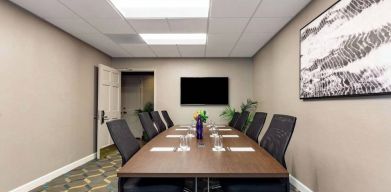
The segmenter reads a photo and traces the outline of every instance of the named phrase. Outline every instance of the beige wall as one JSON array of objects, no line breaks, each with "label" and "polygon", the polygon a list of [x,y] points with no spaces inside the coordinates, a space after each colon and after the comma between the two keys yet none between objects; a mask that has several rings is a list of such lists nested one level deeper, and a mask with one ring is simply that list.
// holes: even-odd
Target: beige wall
[{"label": "beige wall", "polygon": [[144,105],[149,102],[153,103],[154,101],[154,76],[150,75],[146,76],[144,76],[143,81],[143,105]]},{"label": "beige wall", "polygon": [[[155,109],[158,110],[167,110],[175,123],[179,124],[188,123],[191,121],[193,112],[199,109],[206,109],[210,114],[212,119],[218,122],[223,122],[219,115],[225,106],[180,106],[180,77],[222,76],[229,77],[230,88],[229,92],[231,105],[237,108],[239,108],[241,102],[245,101],[248,98],[252,98],[252,71],[253,67],[251,59],[113,59],[113,67],[117,68],[150,69],[154,69],[156,82],[155,89],[156,98]],[[199,88],[202,92],[202,87]]]},{"label": "beige wall", "polygon": [[299,100],[299,30],[306,24],[335,2],[335,0],[315,0],[267,45],[262,49],[254,59],[254,97],[262,102],[262,110],[270,114],[277,113],[290,114],[298,117],[297,125],[286,155],[289,172],[314,191],[330,192],[365,191],[390,191],[391,149],[391,96],[381,96],[335,99],[324,99],[309,101]]},{"label": "beige wall", "polygon": [[94,152],[93,139],[94,65],[101,63],[111,64],[110,58],[39,19],[12,5],[7,1],[0,1],[0,90],[0,127],[1,131],[0,138],[0,191],[7,191],[24,184],[70,163],[80,159]]}]

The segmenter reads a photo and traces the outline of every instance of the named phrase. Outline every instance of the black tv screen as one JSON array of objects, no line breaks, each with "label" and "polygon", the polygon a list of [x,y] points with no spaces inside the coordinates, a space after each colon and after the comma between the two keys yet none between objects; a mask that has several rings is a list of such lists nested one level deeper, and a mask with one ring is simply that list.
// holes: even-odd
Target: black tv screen
[{"label": "black tv screen", "polygon": [[181,77],[181,105],[207,105],[209,104],[214,105],[228,105],[229,99],[229,84],[228,77]]}]

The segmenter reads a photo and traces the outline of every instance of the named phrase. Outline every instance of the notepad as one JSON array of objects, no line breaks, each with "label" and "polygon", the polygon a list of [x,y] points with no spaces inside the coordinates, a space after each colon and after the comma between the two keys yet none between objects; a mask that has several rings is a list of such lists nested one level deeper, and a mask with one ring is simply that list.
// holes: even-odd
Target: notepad
[{"label": "notepad", "polygon": [[226,129],[218,129],[218,131],[231,131],[233,130],[228,128]]},{"label": "notepad", "polygon": [[225,127],[227,126],[221,125],[216,125],[217,128]]},{"label": "notepad", "polygon": [[183,149],[179,147],[177,150],[177,151],[182,152],[190,151],[190,147],[188,147],[185,149]]},{"label": "notepad", "polygon": [[222,135],[223,138],[239,138],[239,135]]},{"label": "notepad", "polygon": [[254,152],[255,150],[251,147],[229,147],[230,151],[237,152]]},{"label": "notepad", "polygon": [[189,129],[182,129],[184,128],[180,129],[182,128],[177,128],[176,131],[187,131]]},{"label": "notepad", "polygon": [[165,137],[170,138],[178,138],[182,136],[183,135],[168,135]]},{"label": "notepad", "polygon": [[212,151],[217,152],[222,152],[227,150],[225,148],[217,149],[213,147],[212,150]]},{"label": "notepad", "polygon": [[192,127],[189,125],[182,125],[178,127],[185,128]]},{"label": "notepad", "polygon": [[173,147],[154,147],[149,151],[154,152],[172,152],[176,149]]}]

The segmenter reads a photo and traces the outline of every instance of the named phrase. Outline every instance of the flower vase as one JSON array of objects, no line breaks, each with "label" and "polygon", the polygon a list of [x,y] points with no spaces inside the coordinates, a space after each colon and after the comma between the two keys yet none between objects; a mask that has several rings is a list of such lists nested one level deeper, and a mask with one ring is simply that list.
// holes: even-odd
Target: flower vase
[{"label": "flower vase", "polygon": [[196,131],[196,135],[197,139],[201,140],[202,138],[203,140],[203,125],[200,114],[197,118]]}]

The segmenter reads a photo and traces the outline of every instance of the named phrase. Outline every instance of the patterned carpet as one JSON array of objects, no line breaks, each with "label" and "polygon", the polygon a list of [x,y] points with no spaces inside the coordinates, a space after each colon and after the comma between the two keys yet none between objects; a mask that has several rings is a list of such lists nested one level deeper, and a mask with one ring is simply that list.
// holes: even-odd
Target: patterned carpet
[{"label": "patterned carpet", "polygon": [[120,168],[121,164],[121,158],[117,150],[113,150],[112,152],[106,155],[106,157],[99,160],[94,160],[71,171],[31,191],[36,192],[55,192],[59,191],[76,192],[92,191],[97,192],[117,192],[117,182],[116,171]]},{"label": "patterned carpet", "polygon": [[[117,192],[117,182],[116,171],[120,168],[121,164],[121,158],[117,150],[109,149],[102,153],[104,153],[106,157],[99,160],[94,160],[87,163],[35,189],[31,192],[57,192],[61,191],[70,192],[83,192],[87,191],[96,192]],[[206,191],[206,180],[198,180],[198,192]],[[185,183],[187,189],[194,189],[194,184],[193,180],[190,180]],[[299,192],[292,185],[291,192]],[[216,190],[211,190],[211,192],[219,192],[223,191],[218,189]]]}]

